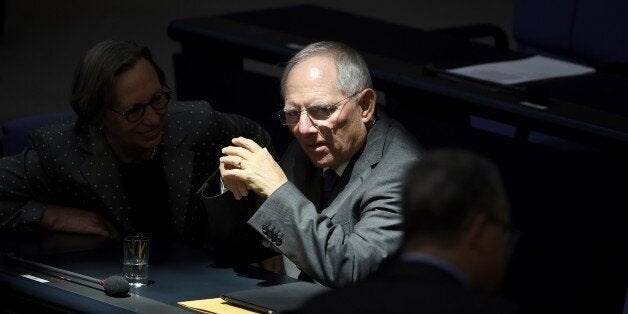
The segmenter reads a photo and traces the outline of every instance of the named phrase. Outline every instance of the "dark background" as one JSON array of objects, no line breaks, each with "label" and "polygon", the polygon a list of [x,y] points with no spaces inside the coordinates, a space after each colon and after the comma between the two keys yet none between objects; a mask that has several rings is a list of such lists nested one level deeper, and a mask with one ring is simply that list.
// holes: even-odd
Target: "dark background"
[{"label": "dark background", "polygon": [[513,0],[475,0],[469,1],[447,0],[394,0],[383,3],[377,0],[343,1],[322,0],[313,2],[282,0],[263,1],[251,0],[202,0],[163,0],[147,1],[98,0],[90,1],[71,0],[65,1],[1,0],[6,2],[6,17],[4,34],[0,38],[0,123],[12,118],[31,114],[70,110],[69,100],[73,71],[83,54],[95,43],[108,38],[137,40],[150,47],[158,63],[164,68],[169,82],[174,83],[172,54],[180,50],[179,45],[167,36],[167,26],[172,19],[228,13],[304,3],[309,3],[405,25],[427,29],[479,22],[490,22],[498,25],[510,32],[512,16]]}]

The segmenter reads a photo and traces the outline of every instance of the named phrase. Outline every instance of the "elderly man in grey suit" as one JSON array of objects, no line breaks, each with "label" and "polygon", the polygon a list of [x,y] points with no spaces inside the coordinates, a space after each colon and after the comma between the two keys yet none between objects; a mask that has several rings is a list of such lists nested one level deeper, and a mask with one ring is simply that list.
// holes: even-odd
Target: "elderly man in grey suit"
[{"label": "elderly man in grey suit", "polygon": [[252,190],[265,200],[247,223],[264,236],[283,256],[283,266],[287,275],[300,278],[308,277],[325,286],[341,286],[359,281],[377,269],[381,262],[397,250],[402,238],[401,224],[400,197],[404,172],[420,155],[419,146],[400,124],[376,110],[376,96],[366,64],[357,52],[344,44],[333,42],[319,42],[307,46],[290,60],[280,83],[285,107],[278,113],[280,121],[290,129],[297,141],[288,148],[279,166],[268,152],[249,139],[235,138],[232,146],[224,148],[221,160],[221,171],[226,186],[239,199]]}]

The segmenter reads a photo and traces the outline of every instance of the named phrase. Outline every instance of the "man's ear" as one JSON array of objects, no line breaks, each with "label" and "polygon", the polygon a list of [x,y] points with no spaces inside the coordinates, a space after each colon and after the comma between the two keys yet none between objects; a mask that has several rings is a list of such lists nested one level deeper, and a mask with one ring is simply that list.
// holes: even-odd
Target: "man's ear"
[{"label": "man's ear", "polygon": [[468,248],[479,252],[483,252],[487,250],[491,250],[490,241],[488,230],[488,219],[485,214],[478,214],[470,219],[469,227],[463,236],[463,241]]},{"label": "man's ear", "polygon": [[376,103],[376,93],[372,88],[368,88],[364,90],[359,94],[359,105],[362,109],[361,116],[363,123],[370,125],[374,119]]}]

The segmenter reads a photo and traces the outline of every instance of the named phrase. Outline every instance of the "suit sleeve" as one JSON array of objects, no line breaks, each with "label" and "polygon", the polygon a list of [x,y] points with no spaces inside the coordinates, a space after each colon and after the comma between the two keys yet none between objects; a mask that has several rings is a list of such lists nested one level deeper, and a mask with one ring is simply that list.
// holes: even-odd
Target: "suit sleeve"
[{"label": "suit sleeve", "polygon": [[354,193],[361,194],[354,200],[340,204],[339,211],[350,211],[357,216],[357,222],[353,224],[347,221],[338,221],[324,214],[319,214],[314,204],[307,199],[295,185],[290,182],[285,183],[266,200],[249,221],[249,225],[269,239],[280,251],[303,271],[316,281],[327,286],[336,287],[354,283],[374,272],[382,261],[393,254],[400,245],[402,235],[401,226],[402,221],[399,196],[401,188],[401,176],[388,172],[386,174],[374,172],[370,176],[371,182],[367,182]]},{"label": "suit sleeve", "polygon": [[35,229],[47,205],[39,201],[33,186],[45,186],[45,175],[40,165],[38,155],[35,150],[29,149],[20,154],[12,156],[4,157],[0,159],[0,230],[4,231],[11,229]]}]

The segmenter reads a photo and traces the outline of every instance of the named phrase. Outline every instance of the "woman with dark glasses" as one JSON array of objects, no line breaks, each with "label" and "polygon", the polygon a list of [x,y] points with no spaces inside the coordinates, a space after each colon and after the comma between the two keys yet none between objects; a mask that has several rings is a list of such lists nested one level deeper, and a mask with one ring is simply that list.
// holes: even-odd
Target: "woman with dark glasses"
[{"label": "woman with dark glasses", "polygon": [[97,44],[88,51],[76,71],[72,91],[71,104],[76,116],[39,129],[31,134],[32,147],[15,156],[6,157],[0,160],[0,226],[1,230],[16,229],[38,229],[100,235],[117,239],[126,234],[145,234],[155,237],[168,237],[195,243],[205,243],[208,223],[205,210],[195,198],[196,192],[218,167],[222,147],[229,145],[232,138],[242,136],[255,139],[261,146],[268,146],[270,141],[266,132],[256,123],[243,117],[216,112],[205,102],[172,102],[174,92],[166,84],[163,72],[154,61],[148,48],[129,42],[108,40]]}]

